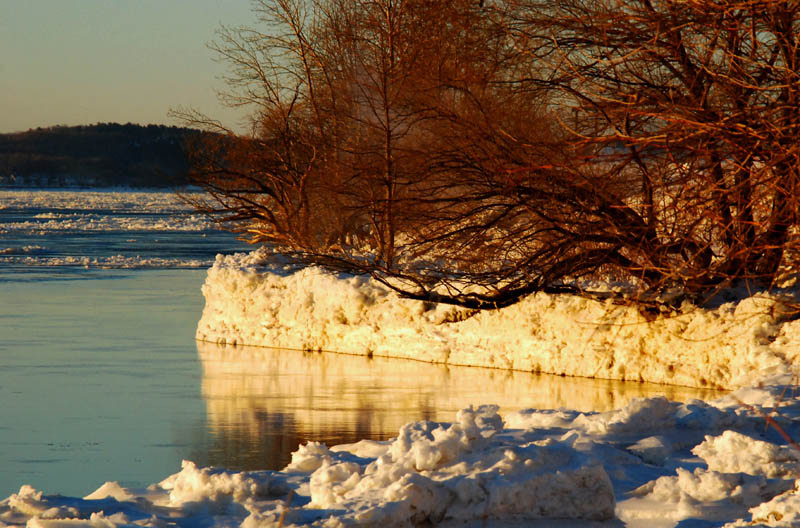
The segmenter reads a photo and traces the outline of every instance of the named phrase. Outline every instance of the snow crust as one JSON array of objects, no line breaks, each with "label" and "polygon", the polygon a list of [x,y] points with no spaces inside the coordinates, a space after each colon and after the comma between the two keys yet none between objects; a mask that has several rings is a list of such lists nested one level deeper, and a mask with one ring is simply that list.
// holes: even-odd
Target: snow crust
[{"label": "snow crust", "polygon": [[649,320],[636,308],[574,296],[535,294],[505,309],[474,313],[453,307],[403,299],[384,286],[365,277],[341,277],[313,267],[288,274],[264,267],[260,252],[227,256],[218,256],[202,289],[207,303],[195,334],[198,340],[220,343],[330,351],[360,355],[397,357],[437,363],[488,367],[598,378],[729,389],[751,386],[761,377],[789,373],[800,352],[800,321],[783,321],[789,309],[782,295],[764,294],[725,304],[713,310],[684,305],[681,310]]}]

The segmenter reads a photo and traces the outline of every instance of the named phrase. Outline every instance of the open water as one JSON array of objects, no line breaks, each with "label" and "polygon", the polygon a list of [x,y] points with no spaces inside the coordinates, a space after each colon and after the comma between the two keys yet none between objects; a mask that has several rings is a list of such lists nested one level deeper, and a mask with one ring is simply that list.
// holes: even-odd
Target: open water
[{"label": "open water", "polygon": [[300,442],[312,440],[335,444],[367,438],[389,439],[404,422],[423,419],[451,420],[457,410],[471,404],[496,403],[505,412],[529,407],[604,410],[619,407],[632,398],[664,394],[673,399],[708,396],[708,392],[653,385],[569,378],[485,369],[441,366],[409,361],[245,347],[223,347],[194,341],[194,331],[203,307],[201,287],[215,254],[245,250],[245,245],[191,213],[170,194],[118,192],[0,191],[0,499],[18,490],[21,484],[30,484],[44,492],[83,496],[112,479],[128,487],[143,487],[179,470],[181,460],[238,469],[280,469]]}]

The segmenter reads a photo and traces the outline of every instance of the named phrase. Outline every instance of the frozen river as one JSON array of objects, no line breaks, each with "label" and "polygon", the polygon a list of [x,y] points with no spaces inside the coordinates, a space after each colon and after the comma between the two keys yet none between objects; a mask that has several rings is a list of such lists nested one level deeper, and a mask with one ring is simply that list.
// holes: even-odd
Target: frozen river
[{"label": "frozen river", "polygon": [[634,397],[666,394],[671,400],[704,396],[708,393],[673,387],[566,378],[474,368],[455,368],[408,361],[265,349],[221,347],[194,341],[195,328],[204,304],[200,289],[215,253],[242,250],[243,245],[187,211],[170,193],[0,191],[0,469],[0,497],[6,497],[25,482],[43,491],[82,496],[109,480],[117,480],[124,486],[145,486],[179,470],[181,459],[236,469],[277,469],[285,466],[300,441],[317,440],[333,444],[366,438],[385,439],[395,435],[401,424],[417,419],[451,420],[455,411],[473,403],[497,403],[505,412],[529,407],[604,410],[619,407]]}]

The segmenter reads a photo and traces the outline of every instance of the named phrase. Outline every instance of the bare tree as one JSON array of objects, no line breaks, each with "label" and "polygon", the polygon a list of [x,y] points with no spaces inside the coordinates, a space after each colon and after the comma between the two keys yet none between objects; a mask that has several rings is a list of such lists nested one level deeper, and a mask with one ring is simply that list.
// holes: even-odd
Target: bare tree
[{"label": "bare tree", "polygon": [[[402,2],[395,0],[306,2],[298,0],[257,1],[258,21],[271,32],[265,34],[249,28],[223,28],[214,49],[232,66],[226,103],[254,108],[252,135],[242,138],[223,128],[224,140],[194,147],[199,178],[215,199],[203,207],[222,214],[221,220],[239,232],[251,234],[251,242],[273,244],[277,249],[317,254],[343,252],[342,259],[366,259],[370,266],[394,269],[397,249],[397,232],[402,222],[414,222],[413,215],[402,215],[400,210],[414,203],[414,173],[419,170],[419,155],[414,143],[431,109],[415,93],[425,91],[418,74],[431,42],[427,3]],[[179,116],[193,124],[213,129],[218,125],[202,116],[185,112]],[[265,222],[256,227],[250,220]]]},{"label": "bare tree", "polygon": [[[479,308],[504,307],[535,291],[578,291],[584,280],[612,275],[635,284],[638,302],[645,304],[667,292],[703,300],[738,280],[772,286],[797,255],[797,164],[799,7],[790,2],[748,0],[707,2],[654,0],[510,0],[503,2],[396,0],[261,0],[254,5],[262,29],[224,28],[214,49],[231,65],[227,103],[253,107],[253,132],[245,137],[226,132],[195,149],[198,180],[210,193],[198,206],[250,240],[305,264],[318,264],[340,271],[370,274],[406,296]],[[183,114],[193,124],[216,125],[200,116]]]},{"label": "bare tree", "polygon": [[[303,263],[316,263],[344,271],[370,273],[406,295],[484,307],[502,301],[497,292],[520,288],[509,253],[520,253],[506,231],[521,229],[519,214],[504,212],[509,206],[493,186],[505,187],[506,168],[499,168],[510,147],[529,162],[531,153],[503,127],[510,123],[528,123],[537,95],[509,87],[509,72],[516,52],[503,26],[493,19],[494,12],[471,1],[443,3],[420,1],[280,0],[256,2],[257,15],[264,32],[246,28],[223,28],[214,49],[232,66],[226,102],[254,108],[252,134],[242,138],[201,115],[182,113],[183,120],[223,133],[193,147],[197,180],[209,194],[194,203],[231,229]],[[479,282],[494,292],[466,292],[465,287]],[[486,244],[487,230],[492,231],[491,251]],[[500,271],[492,271],[491,261],[497,257]],[[498,273],[506,276],[503,286],[495,279]],[[521,115],[515,105],[526,107]]]},{"label": "bare tree", "polygon": [[535,1],[519,3],[509,29],[523,46],[547,63],[563,95],[558,113],[577,144],[589,150],[580,165],[591,200],[578,206],[585,212],[595,211],[602,228],[577,224],[577,239],[586,231],[606,237],[612,263],[640,279],[651,292],[671,288],[689,295],[707,297],[736,281],[744,280],[762,287],[773,285],[797,254],[798,131],[800,75],[800,3],[771,0],[674,1],[670,0],[569,0],[557,3]]}]

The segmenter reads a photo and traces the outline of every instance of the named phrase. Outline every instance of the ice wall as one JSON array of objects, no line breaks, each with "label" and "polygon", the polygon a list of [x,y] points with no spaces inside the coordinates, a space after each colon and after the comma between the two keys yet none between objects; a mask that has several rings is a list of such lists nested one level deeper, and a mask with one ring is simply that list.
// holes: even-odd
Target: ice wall
[{"label": "ice wall", "polygon": [[534,294],[515,305],[498,310],[480,312],[459,321],[470,313],[454,307],[403,299],[376,281],[363,277],[340,277],[312,267],[289,274],[275,273],[264,267],[259,252],[217,258],[202,289],[207,302],[195,336],[202,341],[405,358],[435,363],[477,366],[610,379],[653,382],[696,387],[735,388],[755,384],[755,378],[788,373],[800,352],[800,321],[783,322],[786,309],[778,295],[755,296],[711,310],[686,306],[679,312],[648,320],[636,308],[569,295]]}]

